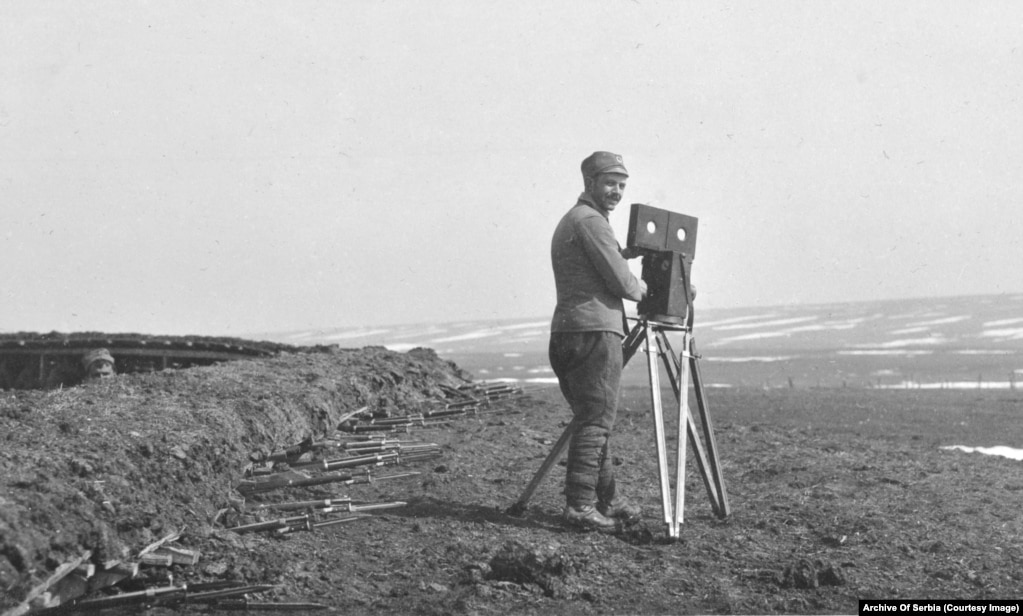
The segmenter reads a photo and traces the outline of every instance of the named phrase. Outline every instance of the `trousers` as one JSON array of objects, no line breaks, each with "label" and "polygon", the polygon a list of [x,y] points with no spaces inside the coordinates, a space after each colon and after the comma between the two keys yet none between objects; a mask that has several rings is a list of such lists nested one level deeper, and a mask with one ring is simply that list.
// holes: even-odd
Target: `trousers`
[{"label": "trousers", "polygon": [[570,441],[565,486],[566,503],[573,507],[611,502],[615,498],[616,488],[612,461],[609,455],[609,442],[616,418],[623,362],[621,336],[613,332],[599,331],[580,332],[552,332],[549,345],[549,361],[559,381],[560,389],[571,408],[577,428]]}]

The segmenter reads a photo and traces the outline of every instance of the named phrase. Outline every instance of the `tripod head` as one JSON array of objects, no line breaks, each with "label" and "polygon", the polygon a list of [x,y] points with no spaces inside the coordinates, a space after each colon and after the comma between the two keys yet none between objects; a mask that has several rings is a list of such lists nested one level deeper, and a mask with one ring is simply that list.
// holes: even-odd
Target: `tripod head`
[{"label": "tripod head", "polygon": [[633,204],[631,208],[627,243],[628,247],[642,254],[642,278],[648,285],[648,295],[636,306],[641,317],[664,322],[692,321],[692,299],[690,291],[690,273],[695,251],[698,222],[697,218],[642,204]]}]

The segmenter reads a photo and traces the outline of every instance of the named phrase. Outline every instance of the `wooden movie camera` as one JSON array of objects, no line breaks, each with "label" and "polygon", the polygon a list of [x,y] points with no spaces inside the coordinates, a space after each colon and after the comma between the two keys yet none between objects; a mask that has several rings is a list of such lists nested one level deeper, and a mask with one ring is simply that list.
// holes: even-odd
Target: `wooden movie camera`
[{"label": "wooden movie camera", "polygon": [[698,218],[638,203],[631,206],[627,243],[628,247],[638,251],[643,255],[641,276],[648,286],[648,294],[637,306],[638,313],[642,316],[665,322],[681,321],[687,317],[692,299],[690,295],[690,271],[695,252]]}]

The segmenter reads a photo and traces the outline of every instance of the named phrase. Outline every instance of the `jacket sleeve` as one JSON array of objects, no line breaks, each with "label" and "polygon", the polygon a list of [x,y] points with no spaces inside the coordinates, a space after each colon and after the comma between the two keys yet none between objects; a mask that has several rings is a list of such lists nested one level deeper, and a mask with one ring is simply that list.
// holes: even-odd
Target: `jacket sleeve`
[{"label": "jacket sleeve", "polygon": [[638,301],[642,298],[638,279],[630,271],[627,260],[621,256],[620,248],[609,223],[599,215],[582,218],[578,228],[583,247],[589,259],[611,292],[621,298]]}]

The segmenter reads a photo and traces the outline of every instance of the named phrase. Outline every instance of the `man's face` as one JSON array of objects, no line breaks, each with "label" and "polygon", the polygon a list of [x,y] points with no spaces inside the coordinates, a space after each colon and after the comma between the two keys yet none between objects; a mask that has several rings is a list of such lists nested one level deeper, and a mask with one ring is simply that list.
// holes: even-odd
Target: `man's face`
[{"label": "man's face", "polygon": [[623,195],[627,180],[627,176],[619,173],[606,173],[595,176],[590,182],[589,195],[600,210],[609,215],[616,207]]},{"label": "man's face", "polygon": [[114,367],[109,361],[103,360],[98,360],[90,364],[88,371],[88,378],[106,378],[114,375]]}]

